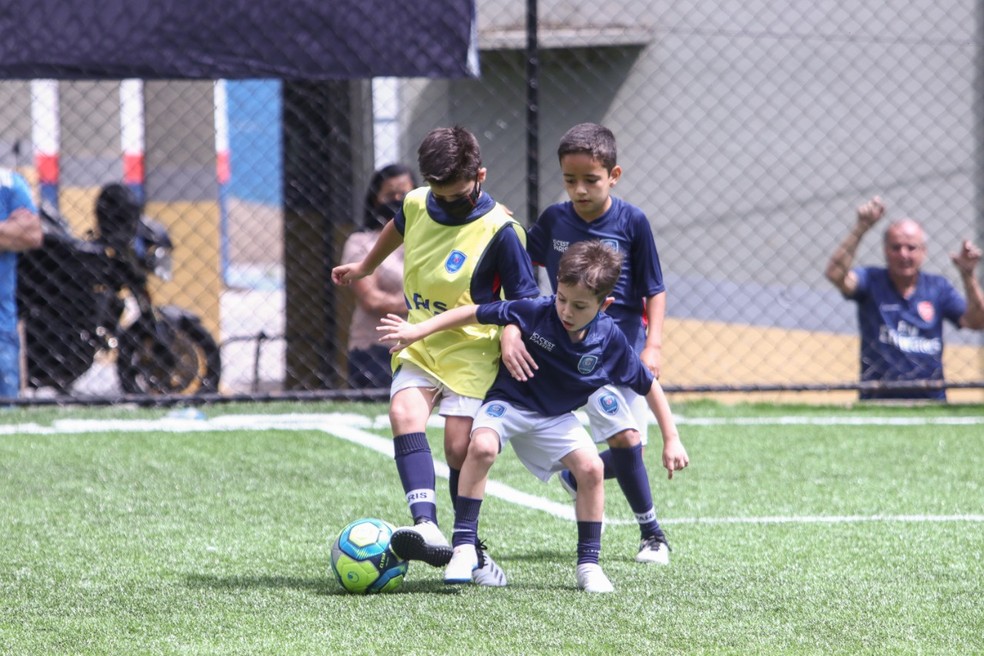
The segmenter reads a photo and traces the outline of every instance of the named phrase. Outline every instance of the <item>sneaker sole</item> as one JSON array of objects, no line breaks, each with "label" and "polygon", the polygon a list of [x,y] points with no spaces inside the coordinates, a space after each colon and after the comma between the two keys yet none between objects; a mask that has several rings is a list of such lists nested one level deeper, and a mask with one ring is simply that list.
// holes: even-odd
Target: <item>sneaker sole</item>
[{"label": "sneaker sole", "polygon": [[580,590],[588,594],[606,594],[615,592],[613,587],[596,588],[585,587],[581,587]]},{"label": "sneaker sole", "polygon": [[667,566],[670,564],[668,559],[641,558],[638,555],[635,559],[635,562],[638,563],[652,565]]},{"label": "sneaker sole", "polygon": [[444,583],[448,585],[458,585],[469,584],[473,583],[472,579],[470,576],[467,578],[444,578]]},{"label": "sneaker sole", "polygon": [[391,548],[402,560],[416,560],[425,562],[433,567],[444,567],[450,562],[454,550],[449,546],[440,546],[430,545],[425,542],[424,537],[414,530],[396,530],[391,537]]}]

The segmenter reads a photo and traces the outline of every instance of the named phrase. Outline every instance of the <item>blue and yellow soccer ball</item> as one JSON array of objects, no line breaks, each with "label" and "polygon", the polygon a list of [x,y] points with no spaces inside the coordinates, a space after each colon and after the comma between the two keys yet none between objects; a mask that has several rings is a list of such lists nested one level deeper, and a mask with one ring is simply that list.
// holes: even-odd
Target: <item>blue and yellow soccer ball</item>
[{"label": "blue and yellow soccer ball", "polygon": [[408,563],[396,556],[390,548],[390,540],[395,527],[384,521],[374,518],[362,518],[351,523],[343,528],[332,545],[331,554],[331,568],[340,584],[346,591],[356,594],[364,594],[393,591],[400,587],[408,568]]}]

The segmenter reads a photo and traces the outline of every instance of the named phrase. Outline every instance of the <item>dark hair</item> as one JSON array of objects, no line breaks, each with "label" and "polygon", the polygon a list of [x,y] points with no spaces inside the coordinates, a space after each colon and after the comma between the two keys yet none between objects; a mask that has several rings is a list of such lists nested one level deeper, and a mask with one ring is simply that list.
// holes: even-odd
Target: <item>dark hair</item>
[{"label": "dark hair", "polygon": [[381,208],[376,200],[384,182],[390,179],[406,175],[410,177],[413,187],[417,186],[416,177],[410,168],[402,164],[395,163],[382,167],[373,173],[364,200],[363,229],[374,230],[383,226],[392,216],[383,216],[377,211]]},{"label": "dark hair", "polygon": [[582,285],[595,294],[601,302],[611,294],[621,273],[622,255],[615,249],[599,240],[589,240],[572,244],[561,257],[558,266],[557,282],[569,285]]},{"label": "dark hair", "polygon": [[479,145],[475,136],[465,128],[458,126],[447,128],[437,128],[428,133],[418,148],[418,166],[422,177],[427,183],[444,184],[476,178],[481,167],[481,155]]},{"label": "dark hair", "polygon": [[127,245],[135,237],[142,210],[141,205],[132,191],[125,185],[118,183],[109,183],[102,187],[96,203],[95,211],[99,233],[102,240],[118,248]]},{"label": "dark hair", "polygon": [[586,154],[599,161],[610,173],[617,164],[617,150],[615,137],[611,130],[601,125],[593,123],[581,123],[569,129],[562,137],[558,149],[558,158],[562,159],[565,155],[582,153]]}]

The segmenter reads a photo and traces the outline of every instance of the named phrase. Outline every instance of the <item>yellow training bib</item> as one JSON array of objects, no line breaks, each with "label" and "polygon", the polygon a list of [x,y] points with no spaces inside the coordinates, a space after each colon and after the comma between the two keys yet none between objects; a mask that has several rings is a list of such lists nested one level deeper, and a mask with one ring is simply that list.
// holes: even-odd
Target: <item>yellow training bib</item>
[{"label": "yellow training bib", "polygon": [[[403,211],[405,219],[404,238],[405,251],[404,272],[404,291],[409,307],[408,322],[417,323],[454,307],[473,304],[471,292],[472,277],[494,236],[505,227],[518,225],[498,203],[494,209],[480,218],[463,225],[447,226],[432,220],[426,209],[427,188],[418,188],[404,199]],[[459,395],[483,399],[498,370],[500,354],[499,338],[500,326],[476,324],[436,333],[411,345],[396,355],[393,363],[411,362],[426,370]],[[521,240],[525,245],[525,231],[517,230]]]}]

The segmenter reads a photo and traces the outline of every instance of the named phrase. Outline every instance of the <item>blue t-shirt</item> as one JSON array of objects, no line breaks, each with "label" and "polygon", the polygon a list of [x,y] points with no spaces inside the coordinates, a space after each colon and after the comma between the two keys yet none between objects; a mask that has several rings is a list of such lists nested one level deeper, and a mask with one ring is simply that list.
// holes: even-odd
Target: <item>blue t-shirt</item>
[{"label": "blue t-shirt", "polygon": [[[892,283],[887,270],[881,267],[854,268],[858,281],[856,290],[851,299],[857,303],[860,334],[860,375],[862,381],[943,380],[943,319],[957,325],[966,310],[966,301],[944,276],[919,273],[915,290],[911,297],[905,299]],[[860,398],[916,398],[945,399],[945,390],[894,390],[876,391],[862,390]]]},{"label": "blue t-shirt", "polygon": [[606,384],[628,387],[642,395],[648,394],[653,382],[653,376],[643,364],[611,317],[602,312],[589,326],[585,337],[580,343],[573,343],[557,315],[554,296],[522,300],[498,302],[481,305],[476,312],[479,323],[500,325],[515,324],[520,328],[525,346],[539,367],[527,382],[515,381],[501,362],[495,381],[485,397],[485,401],[502,400],[544,416],[557,416],[583,406],[591,394]]},{"label": "blue t-shirt", "polygon": [[577,215],[572,202],[557,203],[544,210],[535,225],[528,230],[527,250],[533,262],[546,268],[553,290],[556,291],[556,277],[560,258],[571,244],[582,241],[598,239],[615,247],[623,255],[622,271],[612,295],[616,299],[605,312],[613,317],[637,353],[645,345],[645,329],[643,321],[645,309],[644,299],[666,291],[651,225],[642,210],[612,195],[612,205],[605,214],[591,222],[586,222]]},{"label": "blue t-shirt", "polygon": [[[505,299],[533,298],[540,294],[529,256],[522,242],[514,229],[501,229],[491,240],[473,274],[470,287],[471,298],[476,305],[500,300],[500,291]],[[427,212],[431,219],[442,225],[463,225],[479,219],[496,207],[496,201],[486,192],[482,192],[472,213],[464,219],[457,219],[444,212],[429,193],[427,197]],[[405,219],[402,210],[395,214],[394,223],[398,232],[403,236],[405,228]]]},{"label": "blue t-shirt", "polygon": [[[0,251],[0,332],[15,332],[17,323],[16,294],[16,281],[17,253],[9,251]],[[6,221],[14,210],[25,208],[36,214],[36,209],[26,180],[19,174],[11,170],[0,168],[0,221]]]}]

